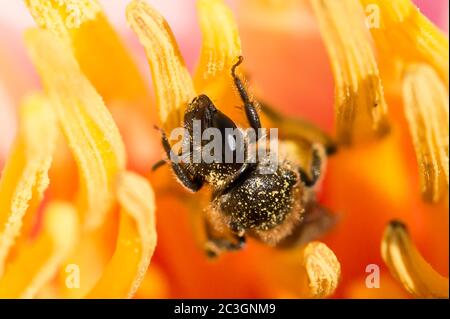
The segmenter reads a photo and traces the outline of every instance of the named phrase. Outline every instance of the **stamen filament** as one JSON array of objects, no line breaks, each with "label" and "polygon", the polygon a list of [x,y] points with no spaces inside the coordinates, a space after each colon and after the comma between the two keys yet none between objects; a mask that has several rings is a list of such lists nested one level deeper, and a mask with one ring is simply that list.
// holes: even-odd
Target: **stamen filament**
[{"label": "stamen filament", "polygon": [[140,0],[134,0],[127,6],[127,18],[128,22],[139,38],[146,51],[147,56],[152,72],[153,83],[155,90],[160,119],[164,128],[169,131],[181,125],[184,112],[188,104],[196,95],[191,77],[186,67],[171,30],[164,18],[149,5]]},{"label": "stamen filament", "polygon": [[117,173],[125,167],[125,151],[123,142],[116,126],[102,99],[88,80],[83,74],[68,44],[57,36],[48,31],[34,29],[26,32],[26,42],[32,59],[38,70],[58,118],[60,125],[77,162],[81,180],[80,205],[80,210],[83,214],[85,226],[94,228],[102,224],[105,217],[113,202],[112,188],[111,184]]},{"label": "stamen filament", "polygon": [[[145,275],[156,245],[155,206],[154,193],[149,183],[143,178],[133,173],[125,172],[118,176],[115,190],[121,209],[119,231],[116,248],[114,254],[98,282],[88,294],[87,298],[131,298],[138,288]],[[110,285],[113,280],[115,285]],[[117,277],[118,272],[122,275]]]},{"label": "stamen filament", "polygon": [[448,91],[444,84],[437,74],[431,67],[422,64],[420,65],[412,65],[405,71],[405,75],[403,79],[403,91],[404,109],[406,117],[413,140],[420,172],[422,193],[426,199],[436,203],[443,195],[448,193],[449,179],[449,112]]},{"label": "stamen filament", "polygon": [[362,8],[358,2],[351,0],[311,0],[332,65],[336,85],[335,104],[335,110],[337,137],[339,142],[346,145],[356,142],[382,136],[388,132],[387,107],[373,47],[372,47],[370,34],[364,23],[364,16]]},{"label": "stamen filament", "polygon": [[49,30],[58,35],[69,40],[81,69],[107,103],[112,100],[122,100],[131,101],[135,103],[146,97],[147,92],[144,81],[136,65],[118,35],[110,24],[97,0],[24,0],[37,24],[40,28]]},{"label": "stamen filament", "polygon": [[332,250],[327,247],[324,243],[318,242],[309,242],[301,251],[302,264],[306,272],[308,280],[308,296],[315,298],[323,298],[332,295],[336,289],[340,280],[341,270],[340,264]]},{"label": "stamen filament", "polygon": [[402,283],[406,290],[418,297],[423,298],[449,298],[449,283],[448,278],[443,277],[434,270],[430,264],[426,262],[417,249],[412,241],[405,225],[397,221],[392,221],[388,226],[384,234],[381,246],[381,252],[383,259],[389,268],[394,277]]},{"label": "stamen filament", "polygon": [[44,214],[44,223],[43,228],[36,239],[23,245],[18,252],[18,256],[10,263],[4,275],[0,280],[0,298],[34,298],[41,288],[53,278],[62,264],[77,242],[79,228],[77,213],[75,207],[68,203],[62,202],[52,202],[47,207]]},{"label": "stamen filament", "polygon": [[405,65],[412,63],[425,63],[433,67],[448,88],[449,66],[449,46],[448,37],[423,15],[417,7],[413,4],[411,0],[398,0],[394,1],[376,0],[360,0],[365,5],[376,5],[379,10],[379,15],[380,25],[370,29],[377,45],[381,52],[380,56],[385,57],[389,60],[401,61]]},{"label": "stamen filament", "polygon": [[10,155],[2,172],[0,182],[0,277],[4,270],[4,263],[9,251],[21,229],[25,213],[32,213],[38,206],[49,183],[48,174],[52,159],[52,154],[56,143],[57,129],[55,118],[47,99],[37,93],[25,99],[20,110],[20,120],[19,131]]},{"label": "stamen filament", "polygon": [[202,32],[202,45],[198,65],[195,72],[194,81],[197,92],[212,96],[218,97],[224,95],[225,91],[229,91],[232,84],[232,80],[230,76],[231,67],[237,62],[238,57],[242,55],[241,50],[241,44],[237,24],[230,9],[225,4],[222,0],[199,0],[197,4],[200,24],[200,28]]}]

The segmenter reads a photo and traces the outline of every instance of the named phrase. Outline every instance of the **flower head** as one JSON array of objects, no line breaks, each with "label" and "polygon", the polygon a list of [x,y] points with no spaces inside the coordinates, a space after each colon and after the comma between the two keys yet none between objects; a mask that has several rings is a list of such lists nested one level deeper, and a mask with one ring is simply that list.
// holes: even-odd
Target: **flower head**
[{"label": "flower head", "polygon": [[[239,21],[223,0],[197,0],[197,9],[202,41],[196,69],[190,74],[169,24],[160,13],[144,0],[132,0],[123,14],[145,50],[152,79],[154,97],[138,67],[96,0],[25,0],[27,6],[38,27],[25,32],[26,48],[43,84],[41,89],[22,98],[18,131],[0,178],[0,297],[126,298],[171,297],[283,297],[287,298],[368,297],[448,297],[448,258],[441,257],[448,249],[448,39],[408,0],[391,1],[363,0],[301,0],[283,1],[249,0],[238,4]],[[149,173],[152,164],[160,155],[158,134],[151,129],[155,123],[167,131],[180,126],[188,105],[197,95],[206,94],[218,108],[239,123],[245,123],[239,95],[234,88],[230,70],[242,54],[246,60],[237,72],[246,75],[254,99],[264,102],[262,120],[264,127],[277,126],[302,164],[310,162],[312,143],[322,144],[330,152],[338,141],[338,154],[331,156],[317,200],[340,216],[338,222],[327,236],[289,249],[276,249],[251,240],[245,249],[210,262],[200,249],[206,238],[203,211],[212,196],[207,190],[195,195],[187,194],[175,181],[168,168]],[[309,56],[299,58],[282,51],[294,42],[282,40],[294,35],[312,46]],[[304,120],[285,116],[284,111],[309,116],[327,132],[333,131],[328,119],[334,104],[334,139]],[[366,265],[381,266],[381,286],[377,291],[367,287]],[[310,82],[321,75],[334,81],[334,103],[327,100],[327,84]],[[304,70],[294,68],[298,60],[305,59]],[[274,41],[272,46],[261,38],[265,36]],[[274,51],[277,61],[268,60]],[[328,57],[331,66],[319,59]],[[297,94],[297,85],[306,90]],[[316,231],[329,226],[316,225]]]}]

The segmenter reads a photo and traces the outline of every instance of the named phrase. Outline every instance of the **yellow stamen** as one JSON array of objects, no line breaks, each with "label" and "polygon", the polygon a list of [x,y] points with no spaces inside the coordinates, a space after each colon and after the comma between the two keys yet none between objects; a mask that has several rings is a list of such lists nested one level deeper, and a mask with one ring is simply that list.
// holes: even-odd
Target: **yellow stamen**
[{"label": "yellow stamen", "polygon": [[141,0],[136,0],[131,2],[127,8],[127,18],[128,22],[139,38],[146,51],[147,56],[152,72],[153,84],[155,89],[159,114],[164,129],[169,130],[181,126],[183,115],[187,105],[196,95],[191,78],[182,58],[171,30],[164,18],[150,6]]},{"label": "yellow stamen", "polygon": [[8,266],[4,275],[0,280],[0,298],[32,298],[45,284],[51,280],[75,244],[78,236],[78,223],[76,209],[68,203],[60,202],[53,202],[46,208],[43,228],[37,239],[23,246],[18,255]]},{"label": "yellow stamen", "polygon": [[449,46],[448,37],[426,18],[410,0],[398,0],[394,1],[376,0],[360,0],[365,5],[375,5],[378,10],[379,20],[379,25],[372,26],[371,30],[378,48],[381,50],[381,57],[386,57],[386,62],[398,60],[405,64],[414,63],[425,63],[433,67],[448,87],[449,53]]},{"label": "yellow stamen", "polygon": [[39,72],[58,118],[63,131],[76,160],[80,174],[81,184],[81,211],[86,213],[84,222],[87,226],[94,227],[101,224],[113,201],[111,183],[116,174],[125,167],[125,152],[123,143],[116,126],[102,99],[82,73],[69,46],[57,36],[46,30],[29,30],[26,34],[26,42],[32,58]]},{"label": "yellow stamen", "polygon": [[426,65],[412,65],[406,70],[403,82],[403,94],[405,113],[413,139],[415,149],[421,175],[421,184],[422,192],[426,199],[435,202],[443,195],[448,193],[449,179],[449,112],[448,91],[436,72],[430,67]]},{"label": "yellow stamen", "polygon": [[334,293],[340,280],[341,270],[340,264],[335,255],[326,245],[320,242],[311,242],[302,249],[302,264],[305,269],[307,275],[309,292],[307,297],[320,298],[330,296]]},{"label": "yellow stamen", "polygon": [[426,262],[417,249],[412,241],[405,225],[397,221],[392,221],[385,231],[382,241],[381,248],[381,252],[383,259],[389,268],[394,277],[400,281],[408,292],[422,298],[448,298],[449,286],[448,278],[443,277],[434,270],[431,265]]},{"label": "yellow stamen", "polygon": [[384,135],[388,131],[387,108],[373,48],[371,44],[371,36],[364,23],[364,13],[360,4],[353,0],[311,0],[314,10],[319,22],[321,33],[330,57],[334,75],[336,88],[335,101],[335,111],[337,135],[339,142],[347,144],[366,140]]},{"label": "yellow stamen", "polygon": [[134,100],[142,98],[146,93],[145,83],[130,55],[104,14],[101,7],[96,0],[24,0],[39,27],[49,30],[63,37],[70,39],[74,52],[82,70],[102,96],[108,102],[113,99],[118,100]]},{"label": "yellow stamen", "polygon": [[[56,291],[52,297],[65,298],[84,298],[94,286],[102,275],[114,252],[115,246],[117,240],[119,221],[119,212],[115,204],[113,212],[105,221],[102,226],[95,229],[82,229],[78,240],[76,246],[65,261],[54,281],[46,287],[51,291]],[[120,275],[116,274],[118,279]]]},{"label": "yellow stamen", "polygon": [[20,113],[20,127],[15,142],[0,179],[0,277],[4,269],[4,262],[12,245],[21,228],[23,218],[26,212],[32,213],[43,197],[43,193],[49,184],[48,173],[52,158],[52,153],[56,142],[57,128],[55,118],[47,101],[42,95],[33,95],[24,100]]},{"label": "yellow stamen", "polygon": [[230,72],[232,65],[236,63],[238,58],[241,54],[241,44],[237,24],[230,9],[225,4],[222,0],[199,0],[197,3],[200,26],[202,33],[202,45],[199,62],[196,70],[194,79],[195,87],[198,93],[202,93],[217,98],[223,96],[225,92],[233,92],[230,88],[232,84],[231,80]]},{"label": "yellow stamen", "polygon": [[48,1],[40,0],[25,0],[26,4],[29,8],[31,13],[37,24],[41,27],[49,30],[63,36],[68,36],[69,29],[78,29],[82,24],[94,19],[101,10],[100,6],[96,1],[88,0],[83,0],[79,1],[73,0],[52,0]]},{"label": "yellow stamen", "polygon": [[[116,187],[116,193],[121,209],[121,214],[119,230],[115,253],[106,268],[102,276],[95,286],[88,295],[89,298],[130,298],[133,296],[143,279],[156,245],[155,210],[154,195],[150,185],[146,180],[139,176],[128,172],[119,175]],[[110,282],[114,282],[113,286]]]}]

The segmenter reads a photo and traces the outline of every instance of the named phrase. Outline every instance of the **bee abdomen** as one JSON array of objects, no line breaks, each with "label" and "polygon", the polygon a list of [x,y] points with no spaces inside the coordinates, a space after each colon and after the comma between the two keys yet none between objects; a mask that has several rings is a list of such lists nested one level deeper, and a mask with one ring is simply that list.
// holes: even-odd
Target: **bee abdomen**
[{"label": "bee abdomen", "polygon": [[294,201],[297,196],[293,196],[293,192],[298,190],[296,186],[298,183],[298,175],[286,168],[278,167],[275,173],[269,174],[262,174],[259,170],[255,170],[251,175],[241,181],[227,193],[218,198],[220,210],[242,229],[268,230],[280,225],[294,206]]}]

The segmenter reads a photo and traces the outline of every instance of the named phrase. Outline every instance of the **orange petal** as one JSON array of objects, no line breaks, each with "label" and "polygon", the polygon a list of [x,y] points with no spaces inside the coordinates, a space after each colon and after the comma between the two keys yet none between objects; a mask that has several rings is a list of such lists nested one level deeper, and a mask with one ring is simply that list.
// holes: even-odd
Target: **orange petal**
[{"label": "orange petal", "polygon": [[83,0],[79,1],[67,0],[25,0],[26,4],[39,27],[69,38],[76,58],[83,72],[106,101],[115,100],[130,100],[141,99],[146,96],[146,89],[144,81],[129,53],[105,16],[101,7],[96,0]]},{"label": "orange petal", "polygon": [[53,202],[47,208],[45,214],[44,225],[42,231],[34,241],[23,246],[17,257],[7,267],[4,275],[0,280],[0,298],[33,298],[42,286],[50,280],[51,280],[74,245],[78,236],[78,222],[76,210],[72,205],[64,202]]},{"label": "orange petal", "polygon": [[196,95],[190,75],[185,65],[171,30],[164,18],[149,5],[140,0],[134,0],[127,6],[127,18],[128,22],[139,38],[140,42],[144,46],[151,69],[156,96],[160,120],[164,128],[169,131],[181,125],[184,112],[188,104]]},{"label": "orange petal", "polygon": [[[327,55],[316,20],[312,11],[310,1],[288,0],[248,0],[239,2],[237,13],[241,40],[244,44],[245,69],[248,73],[258,99],[291,116],[299,115],[329,132],[333,121],[333,77],[329,64]],[[279,128],[280,135],[284,130],[280,126],[273,126]]]},{"label": "orange petal", "polygon": [[169,298],[169,287],[167,277],[161,268],[156,266],[153,263],[149,268],[141,284],[134,297],[139,299],[158,298]]},{"label": "orange petal", "polygon": [[22,226],[22,220],[27,210],[31,213],[41,200],[44,192],[48,185],[48,171],[50,166],[57,133],[57,128],[55,118],[47,100],[42,95],[34,95],[25,99],[20,111],[20,127],[12,150],[0,179],[0,276],[3,272],[4,262],[12,245]]},{"label": "orange petal", "polygon": [[409,295],[405,292],[403,288],[396,280],[391,277],[387,271],[380,272],[380,286],[375,288],[368,286],[366,282],[367,278],[366,276],[362,276],[354,278],[345,285],[345,291],[342,298],[355,299],[408,299]]},{"label": "orange petal", "polygon": [[136,174],[128,172],[125,172],[119,175],[116,186],[116,193],[121,209],[119,232],[117,240],[116,249],[112,258],[101,277],[93,289],[88,294],[87,298],[129,298],[134,295],[144,277],[154,251],[156,244],[155,211],[154,196],[152,188],[146,180]]},{"label": "orange petal", "polygon": [[29,30],[26,34],[26,40],[32,59],[39,72],[58,118],[63,131],[76,160],[81,178],[81,211],[86,213],[84,223],[90,227],[95,227],[101,224],[113,201],[112,188],[112,181],[115,176],[125,165],[125,149],[118,130],[102,99],[81,71],[69,46],[57,36],[46,30]]}]

